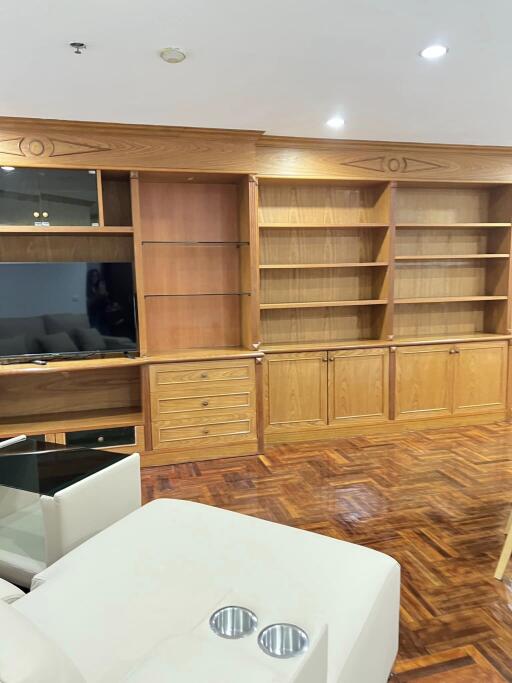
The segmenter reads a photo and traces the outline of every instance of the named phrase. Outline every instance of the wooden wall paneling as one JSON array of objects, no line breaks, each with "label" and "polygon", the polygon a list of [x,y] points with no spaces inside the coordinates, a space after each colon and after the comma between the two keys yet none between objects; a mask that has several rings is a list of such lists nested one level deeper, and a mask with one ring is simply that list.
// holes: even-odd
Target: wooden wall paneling
[{"label": "wooden wall paneling", "polygon": [[261,303],[273,303],[331,301],[346,301],[380,299],[386,296],[387,290],[386,270],[382,268],[352,268],[328,269],[319,267],[310,269],[267,270],[263,273],[261,279]]},{"label": "wooden wall paneling", "polygon": [[144,292],[146,296],[155,295],[239,293],[240,289],[239,246],[220,244],[215,246],[198,244],[190,245],[163,243],[145,243],[143,249]]},{"label": "wooden wall paneling", "polygon": [[131,236],[113,235],[64,235],[60,236],[48,235],[4,235],[0,236],[0,262],[23,262],[32,261],[36,262],[99,261],[133,261],[133,245]]},{"label": "wooden wall paneling", "polygon": [[260,238],[258,220],[258,182],[255,176],[246,176],[241,181],[239,191],[239,211],[240,241],[249,243],[248,246],[241,244],[240,252],[241,291],[250,292],[250,296],[241,298],[241,342],[244,347],[257,349],[261,343],[259,300],[260,301],[259,251]]},{"label": "wooden wall paneling", "polygon": [[267,344],[276,343],[329,342],[347,340],[373,339],[375,315],[372,309],[381,307],[356,307],[267,310],[262,311],[262,341]]},{"label": "wooden wall paneling", "polygon": [[100,228],[105,226],[104,208],[103,195],[103,191],[102,174],[101,170],[97,170],[96,173],[97,186],[98,204],[99,224]]},{"label": "wooden wall paneling", "polygon": [[257,142],[257,175],[271,178],[283,176],[311,181],[315,179],[362,180],[395,180],[403,182],[429,182],[436,184],[449,181],[458,182],[509,182],[512,175],[512,149],[496,147],[484,149],[472,146],[430,145],[417,145],[409,143],[344,141],[292,138],[264,135]]},{"label": "wooden wall paneling", "polygon": [[258,442],[258,451],[263,454],[265,447],[265,402],[264,385],[265,381],[264,364],[264,357],[260,357],[255,359],[255,376],[256,398],[256,426]]},{"label": "wooden wall paneling", "polygon": [[508,185],[503,185],[490,189],[489,206],[489,220],[493,222],[505,222],[510,223],[512,220],[512,186]]},{"label": "wooden wall paneling", "polygon": [[433,304],[401,304],[395,306],[394,327],[395,340],[402,338],[431,338],[455,337],[459,335],[474,334],[492,330],[494,326],[488,326],[485,322],[485,313],[499,302],[492,302],[487,304],[480,302],[461,302],[463,303]]},{"label": "wooden wall paneling", "polygon": [[148,353],[151,355],[189,348],[203,348],[236,347],[240,345],[240,301],[237,295],[222,296],[216,295],[194,296],[146,297],[146,310],[148,334]]},{"label": "wooden wall paneling", "polygon": [[131,203],[130,178],[129,172],[101,171],[101,179],[103,203],[104,221],[104,226],[133,226],[133,221]]},{"label": "wooden wall paneling", "polygon": [[150,366],[146,365],[140,368],[141,392],[143,417],[144,435],[145,450],[149,451],[153,450],[152,433],[152,420],[151,397],[150,374]]},{"label": "wooden wall paneling", "polygon": [[318,225],[357,225],[361,223],[387,223],[387,200],[384,193],[385,185],[370,186],[316,185],[288,184],[260,184],[259,220],[261,224],[269,225],[276,224],[287,224],[307,227]]},{"label": "wooden wall paneling", "polygon": [[129,409],[141,407],[141,397],[138,367],[97,370],[85,370],[78,372],[60,372],[49,375],[41,373],[30,374],[19,376],[7,376],[2,378],[2,391],[0,395],[0,421],[4,422],[8,420],[14,423],[20,416],[35,416],[34,420],[38,421],[43,415],[67,414],[88,411],[97,411],[124,408]]},{"label": "wooden wall paneling", "polygon": [[420,223],[418,224],[483,223],[490,222],[489,216],[490,190],[486,188],[458,187],[408,187],[400,185],[397,194],[396,221],[399,224]]},{"label": "wooden wall paneling", "polygon": [[396,299],[409,298],[475,296],[493,295],[492,291],[486,291],[487,279],[487,269],[484,261],[454,260],[452,261],[401,262],[396,266],[395,292]]},{"label": "wooden wall paneling", "polygon": [[484,308],[484,323],[483,328],[485,332],[504,334],[510,334],[509,323],[509,319],[508,300],[506,301],[501,301],[487,302]]},{"label": "wooden wall paneling", "polygon": [[239,242],[238,188],[236,184],[217,184],[188,182],[172,182],[172,174],[164,183],[165,177],[158,181],[140,180],[140,204],[143,223],[143,241],[174,241],[189,242],[193,241],[214,242],[224,241]]},{"label": "wooden wall paneling", "polygon": [[396,203],[396,196],[397,190],[396,183],[389,183],[383,193],[385,204],[387,221],[389,225],[385,232],[385,236],[382,242],[377,259],[386,261],[388,265],[383,273],[384,278],[382,287],[378,298],[387,299],[387,303],[380,314],[382,318],[379,328],[374,332],[374,336],[379,335],[377,338],[392,341],[394,334],[394,308],[395,286],[395,257],[396,227],[395,223]]},{"label": "wooden wall paneling", "polygon": [[366,229],[342,229],[316,228],[312,229],[302,228],[265,228],[261,230],[260,245],[260,265],[315,264],[322,264],[329,265],[353,263],[367,263],[377,261],[386,261],[386,228]]},{"label": "wooden wall paneling", "polygon": [[148,352],[148,330],[144,282],[145,284],[144,275],[143,241],[143,228],[141,212],[140,195],[140,182],[138,173],[134,171],[130,176],[131,205],[132,209],[133,237],[134,261],[135,279],[137,302],[138,328],[138,335],[139,349],[141,356],[146,356]]},{"label": "wooden wall paneling", "polygon": [[170,170],[174,169],[193,171],[229,173],[252,173],[256,172],[255,143],[262,133],[258,131],[242,131],[219,129],[202,129],[124,124],[82,122],[0,117],[0,165],[9,165],[42,167],[51,166],[85,168]]}]

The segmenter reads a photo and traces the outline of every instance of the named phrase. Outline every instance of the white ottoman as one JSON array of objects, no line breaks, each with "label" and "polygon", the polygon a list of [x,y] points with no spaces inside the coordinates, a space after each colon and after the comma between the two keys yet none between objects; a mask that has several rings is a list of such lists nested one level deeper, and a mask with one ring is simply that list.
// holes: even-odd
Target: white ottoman
[{"label": "white ottoman", "polygon": [[[186,501],[159,500],[146,505],[79,546],[36,577],[33,592],[12,605],[55,641],[75,664],[88,683],[146,679],[134,674],[147,670],[150,683],[159,683],[155,671],[156,659],[162,660],[162,681],[172,680],[172,657],[168,657],[177,640],[195,637],[213,610],[220,605],[241,604],[258,614],[260,627],[279,621],[300,624],[316,642],[326,624],[328,628],[328,683],[386,683],[398,648],[399,593],[400,573],[398,564],[391,558],[370,549],[231,512]],[[247,638],[242,646],[257,649],[256,636],[251,643]],[[196,683],[219,683],[216,676]],[[235,648],[241,640],[223,644]]]}]

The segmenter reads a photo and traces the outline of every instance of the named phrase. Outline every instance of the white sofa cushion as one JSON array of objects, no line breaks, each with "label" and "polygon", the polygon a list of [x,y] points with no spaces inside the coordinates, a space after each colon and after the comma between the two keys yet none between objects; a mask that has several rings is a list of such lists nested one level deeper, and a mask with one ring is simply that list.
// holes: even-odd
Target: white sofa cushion
[{"label": "white sofa cushion", "polygon": [[397,653],[400,570],[395,560],[376,551],[342,541],[188,501],[158,500],[146,505],[79,546],[34,579],[35,591],[13,604],[64,647],[89,683],[121,681],[163,641],[189,632],[205,619],[230,591],[236,590],[242,602],[264,618],[264,624],[282,621],[299,624],[309,632],[329,624],[328,683],[385,683]]},{"label": "white sofa cushion", "polygon": [[0,600],[0,681],[4,683],[86,683],[84,679],[70,660],[59,648],[25,617],[11,606]]}]

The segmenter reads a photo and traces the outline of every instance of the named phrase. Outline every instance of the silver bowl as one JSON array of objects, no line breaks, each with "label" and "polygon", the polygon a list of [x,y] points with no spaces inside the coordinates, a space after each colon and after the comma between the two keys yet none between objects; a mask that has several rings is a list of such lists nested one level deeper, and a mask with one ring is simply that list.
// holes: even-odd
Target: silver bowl
[{"label": "silver bowl", "polygon": [[260,632],[258,639],[258,643],[263,652],[272,657],[283,659],[288,659],[305,653],[309,647],[309,638],[306,632],[294,624],[280,623],[268,626]]},{"label": "silver bowl", "polygon": [[209,624],[213,632],[220,637],[228,639],[239,639],[247,636],[251,634],[256,630],[258,623],[257,616],[250,610],[246,608],[237,606],[226,606],[214,612],[210,618]]}]

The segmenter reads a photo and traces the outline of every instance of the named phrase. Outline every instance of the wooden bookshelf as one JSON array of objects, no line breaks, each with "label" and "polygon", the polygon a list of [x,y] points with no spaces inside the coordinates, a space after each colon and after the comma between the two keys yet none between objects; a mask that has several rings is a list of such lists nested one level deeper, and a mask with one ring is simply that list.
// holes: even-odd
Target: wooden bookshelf
[{"label": "wooden bookshelf", "polygon": [[[216,131],[50,122],[8,122],[3,140],[41,140],[42,154],[34,156],[25,142],[20,162],[39,169],[82,170],[89,188],[94,175],[99,206],[89,194],[74,217],[62,191],[62,211],[48,227],[31,226],[31,211],[21,221],[10,204],[11,219],[0,227],[0,261],[133,261],[136,277],[140,357],[51,362],[46,366],[1,366],[0,429],[6,435],[23,429],[32,433],[143,425],[150,464],[262,452],[264,430],[268,440],[319,438],[395,427],[414,428],[423,421],[435,425],[438,406],[427,406],[428,421],[416,401],[432,398],[430,366],[447,368],[446,376],[466,377],[446,389],[445,396],[465,396],[460,406],[440,407],[449,425],[460,415],[475,422],[481,412],[505,416],[504,395],[472,397],[472,393],[501,382],[485,382],[489,366],[495,379],[505,376],[510,330],[512,183],[512,154],[506,150],[270,138],[254,131]],[[154,450],[153,437],[165,429],[153,411],[156,388],[150,384],[157,365],[164,373],[196,373],[199,367],[226,382],[244,365],[246,375],[235,378],[235,393],[249,392],[250,443],[204,442],[195,450],[183,445]],[[187,400],[205,387],[186,379]],[[0,153],[6,166],[14,162],[9,150]],[[57,202],[48,210],[53,219]],[[174,390],[166,386],[170,402]]]},{"label": "wooden bookshelf", "polygon": [[282,328],[289,325],[296,341],[307,342],[326,340],[331,334],[333,340],[358,335],[368,336],[385,334],[383,313],[372,313],[374,307],[386,307],[388,303],[390,240],[390,188],[385,184],[309,184],[290,181],[289,185],[259,183],[260,262],[260,288],[263,344],[281,341]]}]

